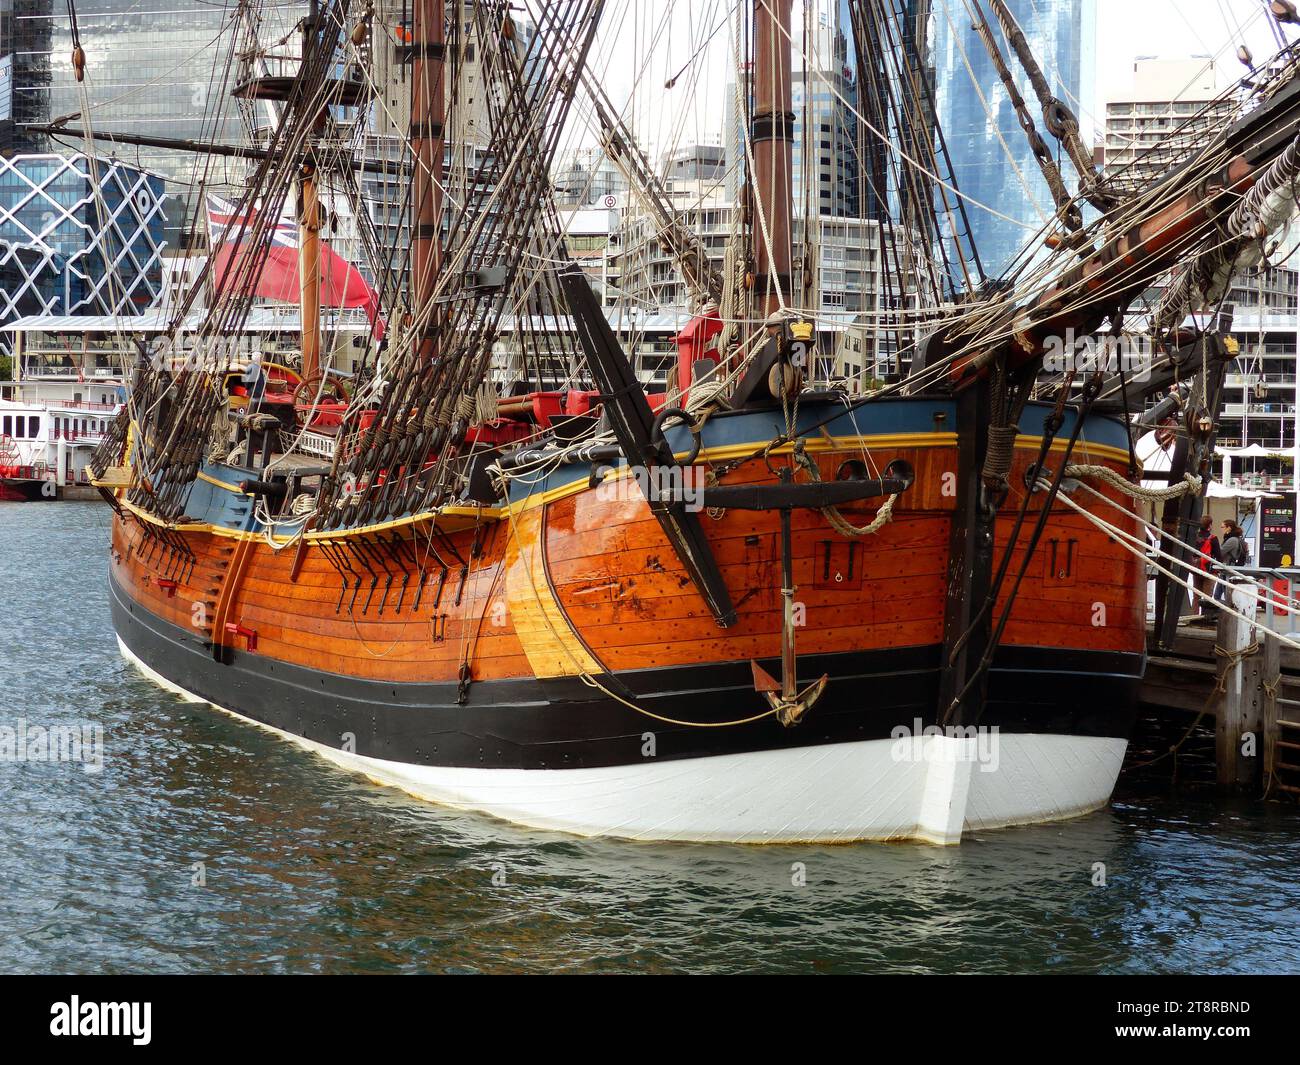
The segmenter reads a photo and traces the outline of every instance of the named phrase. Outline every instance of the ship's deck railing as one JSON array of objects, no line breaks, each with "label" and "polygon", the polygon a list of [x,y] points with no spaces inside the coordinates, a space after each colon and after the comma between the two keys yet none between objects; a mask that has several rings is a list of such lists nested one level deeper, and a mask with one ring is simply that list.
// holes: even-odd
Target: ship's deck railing
[{"label": "ship's deck railing", "polygon": [[301,433],[298,442],[299,449],[305,453],[328,459],[334,458],[335,438],[329,435],[308,430]]},{"label": "ship's deck railing", "polygon": [[104,436],[104,431],[55,428],[52,433],[52,439],[56,440],[60,439],[84,443],[101,442]]}]

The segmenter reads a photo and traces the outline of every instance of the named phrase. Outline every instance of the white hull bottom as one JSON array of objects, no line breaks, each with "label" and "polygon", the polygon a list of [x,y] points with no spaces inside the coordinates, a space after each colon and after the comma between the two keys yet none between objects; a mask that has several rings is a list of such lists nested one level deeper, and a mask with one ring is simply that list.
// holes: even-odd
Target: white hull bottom
[{"label": "white hull bottom", "polygon": [[[1060,820],[1091,812],[1107,804],[1127,747],[1124,739],[1047,734],[1005,734],[979,739],[930,736],[917,741],[880,739],[856,742],[591,769],[529,770],[422,766],[353,755],[253,721],[344,768],[423,799],[455,808],[483,812],[522,825],[589,836],[603,835],[642,840],[766,843],[916,840],[939,844],[958,843],[964,831]],[[119,638],[121,653],[148,677],[191,701],[204,702],[146,666]]]}]

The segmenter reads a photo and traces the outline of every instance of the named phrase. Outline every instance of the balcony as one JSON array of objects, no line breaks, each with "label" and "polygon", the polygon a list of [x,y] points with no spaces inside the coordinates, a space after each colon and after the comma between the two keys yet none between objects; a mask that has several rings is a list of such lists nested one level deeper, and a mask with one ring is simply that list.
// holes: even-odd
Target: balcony
[{"label": "balcony", "polygon": [[1292,476],[1277,476],[1265,474],[1256,474],[1252,475],[1235,476],[1227,483],[1229,487],[1249,490],[1288,493],[1296,491],[1296,478]]},{"label": "balcony", "polygon": [[89,367],[39,361],[25,361],[23,376],[28,379],[81,380],[108,383],[120,383],[125,381],[125,376],[121,369],[116,367]]},{"label": "balcony", "polygon": [[93,444],[97,445],[104,439],[104,432],[97,430],[80,430],[56,428],[52,434],[52,438],[55,442],[61,439],[69,443],[80,444]]},{"label": "balcony", "polygon": [[1294,416],[1295,412],[1295,403],[1287,403],[1275,402],[1273,403],[1254,403],[1250,404],[1234,403],[1224,404],[1223,413],[1224,417],[1240,417],[1247,416],[1251,417],[1278,418]]},{"label": "balcony", "polygon": [[95,411],[116,412],[123,405],[119,403],[107,404],[76,400],[68,400],[64,401],[52,401],[45,406],[60,409],[71,409]]},{"label": "balcony", "polygon": [[1296,311],[1279,308],[1264,308],[1262,314],[1258,308],[1248,308],[1238,307],[1234,309],[1232,333],[1247,343],[1258,340],[1258,333],[1285,333],[1294,336],[1297,331],[1297,318]]},{"label": "balcony", "polygon": [[1261,382],[1270,390],[1294,392],[1296,381],[1295,376],[1282,374],[1240,374],[1230,373],[1225,376],[1224,386],[1231,389],[1242,388],[1252,388]]}]

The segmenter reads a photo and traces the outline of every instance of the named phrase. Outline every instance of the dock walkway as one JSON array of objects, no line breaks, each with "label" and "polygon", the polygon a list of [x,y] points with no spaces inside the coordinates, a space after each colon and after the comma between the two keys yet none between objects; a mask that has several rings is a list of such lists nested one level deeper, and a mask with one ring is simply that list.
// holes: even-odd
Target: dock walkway
[{"label": "dock walkway", "polygon": [[1186,714],[1189,725],[1201,714],[1214,721],[1216,737],[1216,772],[1219,785],[1230,790],[1253,792],[1267,798],[1300,797],[1300,650],[1283,644],[1276,636],[1222,611],[1216,622],[1184,617],[1172,648],[1151,648],[1140,700],[1147,706],[1166,710],[1175,715]]}]

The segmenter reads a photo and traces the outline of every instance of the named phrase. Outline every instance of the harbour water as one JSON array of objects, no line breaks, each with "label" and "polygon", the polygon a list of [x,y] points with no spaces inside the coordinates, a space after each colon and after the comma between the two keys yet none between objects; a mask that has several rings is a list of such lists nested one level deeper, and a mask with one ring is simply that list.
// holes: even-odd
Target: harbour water
[{"label": "harbour water", "polygon": [[104,565],[109,509],[101,503],[0,504],[0,566],[3,612],[0,726],[102,728],[103,768],[53,761],[1,761],[0,972],[377,972],[1300,972],[1300,808],[1221,798],[1210,791],[1124,781],[1111,808],[1074,822],[980,834],[948,849],[909,845],[773,847],[637,844],[524,831],[484,817],[440,809],[347,775],[261,729],[163,692],[120,659],[108,619]]}]

